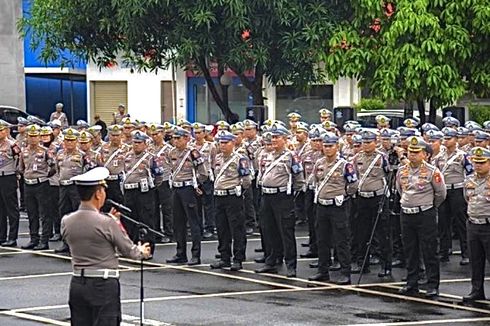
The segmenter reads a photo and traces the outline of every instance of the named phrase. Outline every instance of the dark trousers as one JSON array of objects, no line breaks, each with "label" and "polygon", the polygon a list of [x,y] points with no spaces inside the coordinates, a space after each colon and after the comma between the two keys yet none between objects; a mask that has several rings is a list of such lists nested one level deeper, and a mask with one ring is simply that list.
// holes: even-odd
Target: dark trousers
[{"label": "dark trousers", "polygon": [[177,251],[176,255],[181,258],[186,258],[187,256],[186,244],[187,238],[187,224],[188,222],[191,230],[192,245],[191,249],[192,257],[200,258],[201,250],[202,228],[202,224],[197,211],[197,202],[196,193],[193,187],[189,186],[178,188],[174,188],[173,193],[174,239],[177,244]]},{"label": "dark trousers", "polygon": [[304,202],[305,208],[306,218],[308,222],[309,240],[309,249],[312,253],[317,254],[318,250],[316,231],[316,206],[313,201],[314,201],[314,190],[308,190],[304,195]]},{"label": "dark trousers", "polygon": [[486,224],[478,225],[467,222],[467,235],[469,250],[469,254],[471,265],[471,282],[472,286],[471,293],[484,295],[485,259],[490,263],[490,224]]},{"label": "dark trousers", "polygon": [[305,196],[305,192],[300,192],[294,197],[295,208],[294,208],[296,220],[298,221],[305,222],[307,221],[306,208]]},{"label": "dark trousers", "polygon": [[[154,205],[155,196],[153,188],[146,192],[141,192],[140,189],[131,189],[129,190],[125,190],[124,197],[124,202],[126,206],[132,210],[131,217],[137,221],[145,224],[154,230]],[[144,242],[148,242],[150,243],[152,254],[154,251],[154,234],[148,231],[144,231],[136,224],[123,218],[122,221],[131,239],[136,243],[139,241]]]},{"label": "dark trousers", "polygon": [[[218,250],[221,255],[221,260],[226,261],[230,261],[233,253],[233,261],[238,262],[242,262],[245,260],[246,242],[245,219],[243,212],[237,208],[243,205],[243,196],[227,195],[229,196],[218,196],[215,198],[216,210],[216,221],[218,236]],[[233,244],[233,251],[232,248],[232,242]]]},{"label": "dark trousers", "polygon": [[[124,197],[121,191],[120,184],[119,180],[107,180],[106,198],[122,204],[124,200]],[[106,202],[103,207],[102,210],[104,212],[109,212],[112,206],[108,203]]]},{"label": "dark trousers", "polygon": [[[32,243],[38,243],[47,244],[51,233],[50,222],[49,224],[50,219],[48,216],[48,206],[53,204],[49,202],[49,182],[46,181],[38,184],[31,185],[26,184],[24,188],[25,201],[29,223],[30,239]],[[39,234],[40,224],[41,226],[41,237]]]},{"label": "dark trousers", "polygon": [[61,223],[59,208],[59,194],[60,196],[59,186],[55,186],[49,185],[48,196],[47,214],[48,220],[49,225],[50,235],[54,232],[56,235],[61,233],[60,229]]},{"label": "dark trousers", "polygon": [[76,326],[115,326],[120,325],[121,321],[120,286],[119,280],[114,278],[103,279],[97,278],[72,277],[69,295],[69,302],[71,318],[71,325]]},{"label": "dark trousers", "polygon": [[0,176],[0,241],[11,240],[17,240],[19,224],[19,211],[17,191],[17,180],[15,174],[10,176]]},{"label": "dark trousers", "polygon": [[213,196],[214,188],[214,184],[209,179],[202,183],[202,187],[203,195],[198,197],[198,213],[200,217],[201,215],[201,220],[203,224],[204,230],[209,232],[214,233],[216,226],[215,214],[215,210],[214,195]]},{"label": "dark trousers", "polygon": [[[361,266],[366,253],[367,247],[374,225],[383,196],[377,196],[370,198],[365,198],[358,196],[357,201],[358,216],[356,226],[356,233],[354,236],[354,240],[356,244],[357,251],[356,256],[356,260],[359,266]],[[391,269],[392,253],[391,233],[388,206],[388,199],[384,197],[384,206],[380,214],[376,228],[375,235],[378,245],[378,253],[383,268]],[[371,252],[372,254],[375,248],[371,247]]]},{"label": "dark trousers", "polygon": [[173,237],[173,231],[172,194],[172,190],[169,185],[168,181],[164,181],[162,184],[157,187],[155,193],[156,197],[155,204],[155,227],[157,231],[162,231],[169,237]]},{"label": "dark trousers", "polygon": [[259,206],[258,210],[256,210],[256,220],[260,236],[261,244],[261,249],[262,247],[264,253],[264,257],[267,257],[268,252],[267,250],[265,241],[263,233],[263,218],[261,215],[261,210],[260,208],[262,204],[262,196],[261,189],[259,188],[254,188],[253,192],[254,194],[254,203],[257,203]]},{"label": "dark trousers", "polygon": [[328,274],[329,267],[331,263],[330,249],[332,246],[336,249],[338,260],[341,266],[341,273],[350,277],[351,265],[350,238],[350,234],[348,210],[348,203],[344,202],[340,207],[333,205],[329,206],[317,205],[316,210],[316,231],[318,240],[319,272],[321,273]]},{"label": "dark trousers", "polygon": [[61,219],[65,215],[75,211],[79,208],[80,202],[80,198],[77,189],[77,185],[70,185],[66,186],[60,186],[59,189],[60,193],[59,194],[59,212]]},{"label": "dark trousers", "polygon": [[277,260],[282,258],[283,251],[286,264],[288,268],[296,268],[297,264],[297,254],[295,234],[294,200],[292,195],[287,195],[285,191],[277,194],[262,194],[261,218],[263,219],[263,233],[267,250],[266,265],[275,266]]},{"label": "dark trousers", "polygon": [[437,225],[436,212],[435,208],[428,209],[430,210],[415,214],[407,214],[401,213],[402,238],[405,250],[405,255],[407,262],[407,285],[418,289],[418,280],[420,261],[420,257],[421,251],[426,269],[427,281],[427,287],[430,289],[438,289],[440,280],[440,276],[439,261],[437,255],[437,235],[438,229]]},{"label": "dark trousers", "polygon": [[254,228],[256,225],[256,213],[254,203],[253,190],[250,188],[243,190],[244,203],[243,206],[244,210],[246,227],[250,228]]},{"label": "dark trousers", "polygon": [[460,246],[463,258],[468,257],[467,250],[466,227],[466,222],[468,218],[467,213],[467,204],[463,195],[463,189],[448,189],[446,199],[439,208],[439,226],[440,248],[441,255],[447,257],[449,249],[451,248],[452,240],[451,227],[454,223],[456,233],[460,241]]}]

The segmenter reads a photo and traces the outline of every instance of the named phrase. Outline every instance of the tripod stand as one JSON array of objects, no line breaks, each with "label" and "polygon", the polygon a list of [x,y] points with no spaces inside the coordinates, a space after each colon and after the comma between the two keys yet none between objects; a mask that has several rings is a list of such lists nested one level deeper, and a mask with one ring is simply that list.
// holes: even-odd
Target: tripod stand
[{"label": "tripod stand", "polygon": [[387,177],[388,181],[384,188],[382,197],[379,203],[377,213],[370,236],[362,263],[361,270],[357,284],[358,285],[360,284],[365,267],[368,260],[370,251],[378,223],[382,213],[383,213],[384,207],[386,202],[389,198],[390,190],[393,191],[392,188],[394,177],[394,171],[395,170],[391,169]]}]

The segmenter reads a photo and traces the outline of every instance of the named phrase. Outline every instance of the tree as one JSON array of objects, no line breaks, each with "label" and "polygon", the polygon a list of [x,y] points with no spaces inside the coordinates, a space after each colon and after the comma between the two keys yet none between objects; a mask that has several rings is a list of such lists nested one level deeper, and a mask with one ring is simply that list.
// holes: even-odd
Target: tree
[{"label": "tree", "polygon": [[436,108],[452,103],[469,92],[479,96],[490,93],[490,63],[487,56],[490,51],[490,8],[486,0],[353,0],[354,16],[341,24],[330,39],[330,50],[323,54],[327,73],[334,79],[339,76],[353,77],[359,79],[361,84],[369,87],[372,94],[386,100],[401,100],[417,103],[420,112],[421,122],[425,122],[424,101],[430,101],[431,111],[429,121],[434,122]]},{"label": "tree", "polygon": [[325,77],[317,62],[319,49],[323,49],[337,21],[348,18],[348,7],[338,4],[338,0],[248,0],[142,0],[138,1],[116,0],[46,0],[33,2],[30,15],[20,21],[19,28],[25,33],[31,33],[32,47],[41,47],[41,58],[47,62],[61,58],[65,64],[71,64],[63,54],[68,50],[78,58],[95,62],[101,67],[115,65],[118,58],[138,70],[150,71],[176,64],[185,69],[197,70],[206,80],[211,93],[227,120],[234,120],[238,117],[228,108],[226,87],[222,85],[220,91],[211,76],[210,65],[216,65],[219,78],[229,69],[239,76],[243,84],[253,95],[254,104],[263,105],[262,83],[264,77],[273,84],[289,81],[299,87],[305,87],[310,83],[322,81]]}]

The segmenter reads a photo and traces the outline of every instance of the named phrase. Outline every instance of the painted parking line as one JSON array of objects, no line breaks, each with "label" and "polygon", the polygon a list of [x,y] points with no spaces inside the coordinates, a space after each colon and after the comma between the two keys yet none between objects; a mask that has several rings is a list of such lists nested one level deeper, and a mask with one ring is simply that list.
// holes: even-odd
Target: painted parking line
[{"label": "painted parking line", "polygon": [[39,322],[44,324],[55,325],[66,326],[70,326],[70,323],[44,317],[28,314],[19,312],[9,311],[2,311],[1,314],[10,316],[22,319]]},{"label": "painted parking line", "polygon": [[468,324],[466,323],[485,322],[490,321],[490,317],[478,317],[476,318],[470,318],[452,319],[430,320],[417,321],[405,322],[380,323],[355,324],[345,325],[346,326],[402,326],[419,325],[442,324],[463,323]]}]

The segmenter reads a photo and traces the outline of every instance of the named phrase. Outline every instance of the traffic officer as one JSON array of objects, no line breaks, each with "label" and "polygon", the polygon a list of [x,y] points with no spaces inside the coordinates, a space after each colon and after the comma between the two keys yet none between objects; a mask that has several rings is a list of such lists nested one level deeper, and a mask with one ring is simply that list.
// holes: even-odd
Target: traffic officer
[{"label": "traffic officer", "polygon": [[173,148],[169,143],[164,141],[164,128],[162,125],[152,124],[149,127],[149,133],[153,141],[152,152],[157,167],[161,168],[162,174],[155,176],[155,214],[156,222],[155,226],[157,231],[162,231],[162,226],[165,237],[160,238],[157,235],[157,242],[167,243],[170,242],[173,235],[172,197],[172,191],[169,184],[169,180],[171,173],[169,161],[169,151]]},{"label": "traffic officer", "polygon": [[62,103],[57,103],[55,106],[55,112],[52,112],[50,116],[50,121],[57,120],[59,120],[62,128],[67,128],[69,124],[68,121],[66,114],[62,111],[64,106]]},{"label": "traffic officer", "polygon": [[[22,150],[20,157],[19,171],[24,175],[24,187],[27,212],[29,222],[30,242],[21,248],[26,249],[42,250],[49,249],[48,241],[51,234],[52,228],[48,214],[48,206],[53,205],[49,200],[49,177],[56,173],[55,166],[53,157],[49,155],[48,149],[40,145],[40,127],[36,125],[27,126],[28,146]],[[41,236],[38,235],[41,224]]]},{"label": "traffic officer", "polygon": [[[303,161],[306,157],[307,153],[311,152],[311,145],[308,136],[309,131],[309,127],[307,123],[299,121],[296,121],[294,127],[294,135],[295,141],[292,150],[296,157],[298,157],[304,169],[305,176],[305,180],[307,180],[306,175],[306,167]],[[305,224],[307,220],[305,208],[305,194],[307,187],[305,182],[305,188],[295,196],[295,210],[296,224]],[[312,174],[311,173],[314,161],[312,165],[311,158],[308,158],[308,169],[309,167],[308,175]],[[311,258],[316,258],[316,254],[315,257],[308,257]]]},{"label": "traffic officer", "polygon": [[258,136],[258,129],[259,125],[254,121],[250,119],[243,120],[244,133],[243,134],[244,138],[243,141],[249,153],[249,158],[251,165],[251,172],[252,184],[250,189],[252,193],[254,209],[255,213],[255,221],[258,225],[260,218],[260,193],[259,188],[256,183],[258,171],[258,154],[260,150],[262,145],[262,141],[260,136]]},{"label": "traffic officer", "polygon": [[320,123],[324,123],[326,121],[331,121],[332,119],[332,113],[329,109],[325,108],[320,108],[318,112],[320,116]]},{"label": "traffic officer", "polygon": [[[373,227],[376,227],[376,233],[379,244],[379,250],[381,269],[378,276],[382,277],[391,275],[392,246],[391,241],[391,235],[387,197],[389,193],[386,188],[389,169],[388,158],[384,153],[377,149],[377,133],[367,130],[361,131],[362,143],[362,151],[355,156],[352,160],[353,164],[356,169],[359,179],[357,198],[358,219],[357,232],[354,237],[358,251],[356,256],[357,266],[353,268],[352,273],[369,273],[369,266],[367,263],[362,272],[361,269],[366,252],[369,239]],[[378,224],[374,224],[378,217]]]},{"label": "traffic officer", "polygon": [[463,192],[464,182],[466,175],[473,173],[473,167],[466,153],[457,148],[457,129],[446,127],[442,129],[444,136],[444,145],[446,149],[446,156],[441,171],[443,175],[447,189],[447,194],[446,199],[439,208],[439,217],[438,221],[439,225],[441,263],[449,261],[449,252],[452,242],[452,236],[451,227],[454,221],[456,233],[460,241],[461,257],[460,265],[465,265],[469,264],[469,260],[467,250],[466,231],[467,211],[467,204],[464,199]]},{"label": "traffic officer", "polygon": [[[199,184],[208,178],[208,172],[204,164],[204,160],[198,150],[189,145],[190,137],[190,132],[177,126],[174,130],[173,137],[174,148],[169,153],[169,157],[170,167],[172,171],[170,181],[173,191],[173,208],[174,240],[177,242],[176,255],[169,259],[167,259],[167,263],[187,263],[190,265],[200,265],[202,228],[197,209],[197,197],[203,194]],[[188,262],[187,257],[187,222],[191,231],[192,245],[191,249],[192,259]]]},{"label": "traffic officer", "polygon": [[474,147],[470,153],[472,161],[474,165],[475,173],[467,178],[465,182],[464,193],[465,198],[468,203],[468,213],[467,228],[469,252],[471,265],[471,291],[469,295],[463,297],[463,301],[468,302],[478,300],[485,300],[484,284],[485,268],[485,260],[490,261],[490,150],[480,147]]},{"label": "traffic officer", "polygon": [[195,140],[193,144],[195,149],[197,149],[204,160],[204,164],[208,173],[208,177],[202,184],[203,195],[199,197],[198,206],[198,211],[202,217],[204,229],[203,236],[204,239],[212,239],[215,235],[216,222],[215,221],[215,212],[213,192],[214,173],[213,168],[215,162],[217,151],[216,145],[212,142],[205,140],[206,136],[205,129],[206,125],[197,122],[192,125]]},{"label": "traffic officer", "polygon": [[[228,131],[220,131],[217,136],[219,144],[220,154],[217,155],[214,168],[216,178],[214,182],[214,192],[216,208],[216,217],[218,236],[218,250],[221,256],[221,260],[210,265],[212,269],[228,267],[233,271],[237,271],[242,269],[242,263],[245,259],[246,244],[245,221],[245,216],[243,211],[236,207],[243,207],[243,189],[248,189],[251,185],[251,175],[249,167],[250,163],[247,157],[240,154],[234,150],[234,141],[237,137]],[[233,264],[231,264],[231,258],[233,258]]]},{"label": "traffic officer", "polygon": [[94,153],[99,154],[103,144],[102,135],[101,130],[102,132],[102,126],[98,125],[93,125],[95,126],[90,126],[87,130],[92,136],[92,145],[91,143],[92,148],[91,148]]},{"label": "traffic officer", "polygon": [[272,146],[274,151],[269,154],[271,162],[267,166],[261,177],[262,187],[262,194],[261,215],[264,221],[263,225],[264,227],[263,232],[268,252],[264,266],[256,270],[257,273],[277,273],[276,263],[283,251],[287,269],[287,277],[296,277],[297,258],[295,233],[294,198],[293,194],[302,190],[305,182],[304,179],[303,168],[298,159],[290,150],[286,149],[286,144],[289,133],[285,127],[279,124],[275,124],[271,127],[272,139]]},{"label": "traffic officer", "polygon": [[126,118],[130,117],[130,115],[125,113],[126,107],[125,109],[125,105],[121,103],[121,104],[118,105],[117,112],[113,112],[113,119],[112,123],[113,125],[117,125],[121,124],[124,118]]},{"label": "traffic officer", "polygon": [[[73,177],[79,175],[96,166],[96,162],[92,161],[87,157],[84,154],[77,146],[77,141],[80,134],[78,131],[72,128],[67,128],[63,133],[64,138],[63,145],[63,149],[59,151],[56,157],[56,166],[59,177],[60,187],[59,206],[60,216],[63,216],[76,210],[80,204],[80,199],[76,187],[71,179]],[[64,241],[62,246],[54,251],[57,253],[69,252],[69,248]]]},{"label": "traffic officer", "polygon": [[[107,184],[106,193],[108,198],[118,203],[122,203],[124,200],[120,184],[124,169],[124,162],[126,155],[130,150],[131,146],[122,143],[122,127],[118,125],[112,125],[108,127],[109,142],[103,144],[98,155],[98,165],[103,166],[108,169],[110,174],[106,180]],[[103,208],[104,213],[110,210],[110,206],[107,202]]]},{"label": "traffic officer", "polygon": [[[154,177],[163,173],[163,169],[156,165],[152,155],[147,149],[147,141],[149,138],[144,132],[137,130],[132,132],[132,150],[127,152],[124,159],[124,176],[122,184],[124,191],[124,203],[132,211],[131,216],[136,220],[142,222],[154,230],[155,224],[154,218],[155,202],[155,190]],[[141,238],[141,229],[136,225],[130,222],[124,224],[131,239],[136,243],[140,240],[149,242],[151,247],[152,255],[154,251],[154,237],[152,232],[146,232],[145,236]]]},{"label": "traffic officer", "polygon": [[7,247],[13,247],[17,246],[17,242],[19,223],[19,212],[17,192],[17,182],[16,173],[19,156],[21,150],[14,140],[9,139],[11,124],[5,121],[0,119],[0,241],[2,246]]},{"label": "traffic officer", "polygon": [[70,285],[69,302],[71,318],[71,325],[78,326],[96,325],[113,326],[120,325],[122,319],[121,312],[118,254],[136,260],[147,258],[151,255],[149,243],[135,245],[129,238],[121,224],[115,210],[111,211],[111,215],[100,214],[100,210],[104,204],[106,199],[105,189],[106,185],[104,180],[109,176],[109,172],[106,168],[100,167],[70,179],[75,183],[81,202],[77,211],[63,217],[62,222],[62,232],[63,238],[71,248],[73,274]]},{"label": "traffic officer", "polygon": [[375,118],[375,120],[377,124],[377,128],[380,130],[384,128],[390,129],[390,123],[391,119],[383,115],[377,115]]},{"label": "traffic officer", "polygon": [[440,279],[439,261],[437,257],[437,225],[436,208],[440,206],[446,197],[446,188],[443,176],[438,168],[426,163],[428,145],[421,137],[413,136],[408,138],[408,157],[409,163],[400,167],[397,174],[396,181],[397,190],[401,197],[401,213],[402,235],[407,263],[407,284],[399,290],[401,294],[413,295],[418,293],[418,281],[420,253],[422,253],[427,276],[427,291],[425,295],[429,297],[437,296]]},{"label": "traffic officer", "polygon": [[134,121],[132,121],[130,117],[126,117],[122,119],[122,129],[123,127],[122,134],[123,134],[122,138],[122,142],[127,145],[131,146],[133,140],[132,135],[132,131],[134,131],[136,125]]},{"label": "traffic officer", "polygon": [[288,114],[287,117],[289,120],[290,131],[293,136],[296,134],[296,133],[298,122],[300,122],[302,116],[298,113],[296,112],[292,112]]},{"label": "traffic officer", "polygon": [[316,232],[318,240],[318,272],[308,279],[314,281],[329,281],[330,248],[335,246],[341,267],[341,278],[335,282],[341,285],[350,284],[351,263],[350,246],[350,233],[348,211],[348,200],[350,196],[356,193],[359,182],[353,165],[339,156],[339,137],[331,132],[326,132],[323,137],[323,157],[314,164],[313,175],[315,187],[314,200],[316,204]]}]

